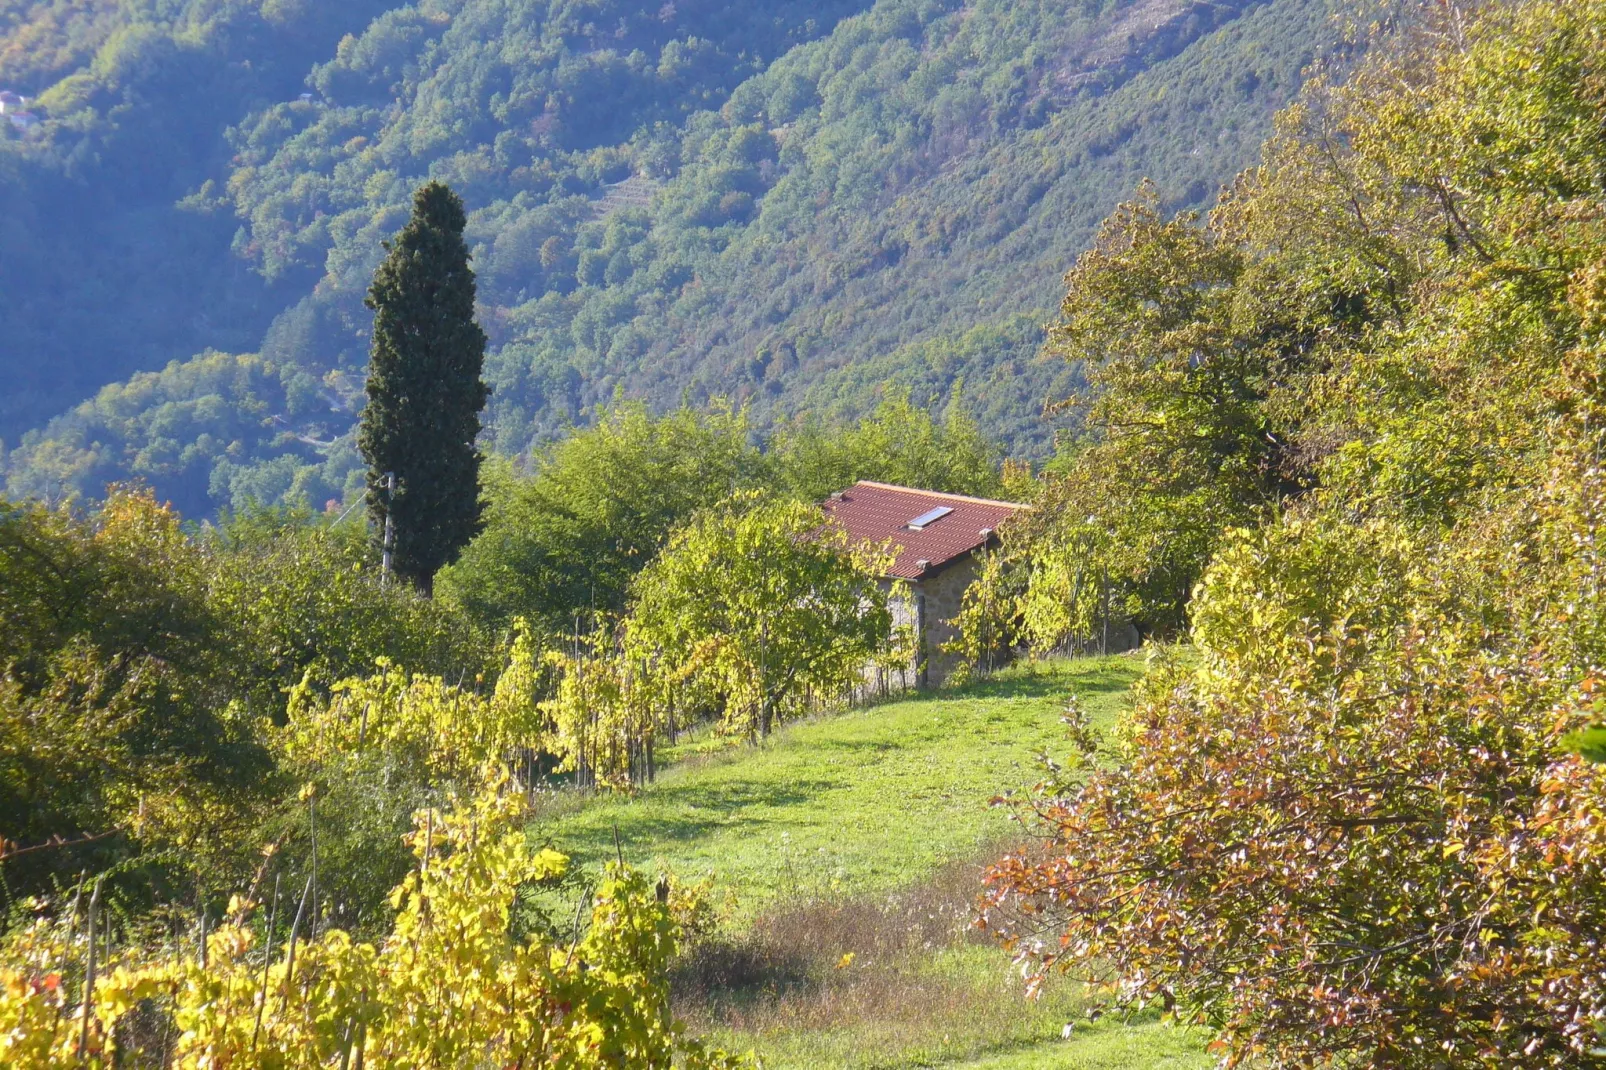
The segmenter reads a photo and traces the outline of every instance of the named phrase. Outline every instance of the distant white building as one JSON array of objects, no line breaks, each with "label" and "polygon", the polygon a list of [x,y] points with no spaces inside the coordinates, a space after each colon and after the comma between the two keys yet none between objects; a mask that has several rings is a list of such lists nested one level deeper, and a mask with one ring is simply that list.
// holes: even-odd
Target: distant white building
[{"label": "distant white building", "polygon": [[27,110],[27,99],[11,90],[0,90],[0,117],[7,119],[14,128],[24,131],[38,124],[39,120],[37,116]]}]

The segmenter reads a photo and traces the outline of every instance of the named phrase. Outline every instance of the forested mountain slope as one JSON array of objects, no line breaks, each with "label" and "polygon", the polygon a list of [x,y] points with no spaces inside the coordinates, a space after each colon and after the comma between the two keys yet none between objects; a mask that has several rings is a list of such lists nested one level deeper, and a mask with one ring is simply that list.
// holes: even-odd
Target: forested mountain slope
[{"label": "forested mountain slope", "polygon": [[[1200,204],[1250,158],[1304,67],[1338,39],[1323,0],[1098,3],[931,0],[751,4],[460,0],[389,9],[334,45],[340,27],[283,23],[325,43],[302,88],[259,78],[207,106],[240,105],[223,148],[215,136],[190,171],[166,176],[146,215],[120,223],[128,257],[82,280],[16,267],[11,248],[43,248],[40,225],[7,232],[3,315],[34,326],[0,342],[12,374],[78,391],[211,348],[260,355],[211,355],[109,388],[30,437],[6,461],[13,493],[97,493],[106,480],[138,474],[192,511],[240,501],[342,497],[356,462],[349,435],[368,340],[363,295],[383,238],[399,227],[412,187],[426,175],[448,180],[468,201],[490,356],[492,442],[519,452],[621,392],[660,405],[724,394],[749,402],[759,425],[802,410],[852,417],[894,383],[923,402],[946,397],[959,382],[983,427],[1020,453],[1042,455],[1050,442],[1041,402],[1074,386],[1071,370],[1032,359],[1061,275],[1106,212],[1147,175],[1170,205]],[[108,176],[69,178],[66,130],[78,122],[80,147],[114,143],[123,113],[108,105],[103,130],[76,118],[66,86],[102,71],[115,31],[87,66],[43,95],[43,126],[0,143],[0,158],[34,183],[115,199]],[[0,416],[7,438],[70,401],[40,385]],[[212,53],[251,71],[242,34],[212,33]],[[233,18],[271,29],[291,5],[271,0]],[[16,178],[24,221],[48,199]]]},{"label": "forested mountain slope", "polygon": [[[452,4],[422,12],[378,0],[325,4],[294,0],[191,0],[147,4],[53,0],[8,0],[0,5],[0,87],[26,95],[40,124],[28,131],[0,122],[0,180],[7,208],[0,222],[0,323],[12,388],[0,406],[0,436],[10,439],[115,379],[192,356],[203,348],[254,351],[274,316],[312,288],[317,272],[291,273],[260,225],[240,234],[230,190],[250,189],[249,212],[260,218],[301,200],[307,182],[324,161],[281,154],[268,170],[252,167],[254,145],[316,116],[317,136],[391,111],[392,82],[421,60],[407,50],[466,41],[440,68],[463,71],[469,87],[426,85],[430,101],[399,110],[414,158],[395,162],[411,181],[452,151],[437,129],[442,117],[467,133],[483,123],[471,108],[482,82],[458,51],[487,51],[515,57],[522,84],[545,99],[551,90],[567,94],[564,123],[610,143],[649,120],[676,119],[691,109],[714,104],[769,56],[830,22],[832,4],[685,4],[647,11],[637,4]],[[614,79],[618,48],[647,46],[668,78]],[[613,23],[627,13],[650,29],[621,38]],[[575,189],[589,188],[568,163],[556,168]],[[613,48],[598,50],[581,43],[589,33]],[[381,232],[394,221],[380,211],[371,222]],[[305,200],[319,220],[326,209]]]},{"label": "forested mountain slope", "polygon": [[37,124],[26,129],[0,118],[0,289],[0,438],[14,446],[21,433],[113,381],[193,355],[208,346],[249,352],[291,293],[271,287],[229,252],[236,224],[219,191],[232,155],[224,131],[248,111],[301,92],[308,67],[383,9],[383,0],[317,4],[285,0],[167,0],[140,4],[105,0],[0,0],[0,88],[23,95]]}]

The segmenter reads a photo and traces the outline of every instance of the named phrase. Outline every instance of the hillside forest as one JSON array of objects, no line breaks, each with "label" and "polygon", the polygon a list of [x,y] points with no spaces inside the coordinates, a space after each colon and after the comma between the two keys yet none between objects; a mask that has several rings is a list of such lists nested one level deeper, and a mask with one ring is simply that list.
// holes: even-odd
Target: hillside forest
[{"label": "hillside forest", "polygon": [[623,398],[662,412],[729,398],[765,433],[804,415],[849,424],[895,393],[931,408],[960,393],[979,427],[1019,456],[1047,460],[1059,422],[1039,419],[1044,399],[1069,396],[1080,382],[1074,366],[1036,359],[1060,275],[1113,207],[1149,176],[1169,206],[1201,206],[1247,162],[1314,59],[1345,54],[1345,33],[1319,0],[1193,4],[1172,0],[847,0],[755,3],[516,0],[318,4],[297,0],[151,2],[8,0],[0,5],[0,86],[27,98],[28,128],[1,121],[0,351],[8,386],[0,400],[0,469],[13,496],[98,499],[108,483],[138,478],[196,518],[255,502],[318,508],[356,492],[361,468],[353,436],[369,342],[364,296],[384,239],[403,225],[415,187],[438,178],[465,198],[488,352],[486,437],[499,453],[522,457]]},{"label": "hillside forest", "polygon": [[[359,36],[297,7],[31,5],[7,21],[0,59],[42,84],[131,35],[202,56],[343,32],[312,101],[268,106],[239,128],[228,193],[266,286],[290,286],[311,255],[324,271],[296,315],[330,372],[304,389],[348,392],[347,485],[292,474],[305,495],[178,496],[134,479],[78,495],[29,489],[30,467],[79,449],[65,423],[20,445],[0,513],[0,1058],[14,1066],[1029,1067],[1586,1068],[1606,1061],[1606,607],[1599,541],[1606,485],[1606,2],[1563,0],[1389,6],[1344,33],[1283,1],[1207,16],[1157,53],[1071,51],[1105,83],[1056,95],[1022,71],[1009,122],[937,160],[860,221],[951,220],[957,286],[915,239],[859,286],[836,203],[887,194],[870,160],[953,142],[895,139],[898,93],[941,129],[988,56],[1017,47],[1051,23],[1080,43],[1111,13],[1018,5],[881,4],[829,20],[784,6],[743,23],[753,49],[663,44],[657,65],[576,42],[642,42],[715,12],[690,4],[506,45],[540,70],[493,57],[492,3],[379,13]],[[1081,249],[1026,286],[1010,273],[1043,271],[1021,221],[981,239],[1016,167],[1066,154],[1070,116],[1141,98],[1164,111],[1181,95],[1145,79],[1238,78],[1210,57],[1298,16],[1347,43],[1310,62],[1236,177],[1188,198],[1135,174]],[[1025,503],[979,554],[951,648],[964,666],[937,694],[891,694],[915,655],[884,546],[854,543],[822,519],[819,500],[861,478]],[[306,366],[268,351],[176,363],[73,412],[78,429],[186,380],[292,390]],[[760,295],[852,357],[831,368],[801,344],[746,379],[696,377],[749,343],[742,294]],[[1026,308],[1040,285],[1061,295],[1019,383],[975,375],[1004,321],[951,296],[995,286]],[[514,350],[523,369],[568,367],[612,400],[547,437],[534,393],[501,392]],[[482,237],[487,202],[540,240],[515,304]],[[561,231],[565,188],[582,198],[594,181],[662,183],[648,203]],[[587,308],[628,295],[635,315],[580,340]],[[487,92],[484,121],[445,122],[458,84]],[[886,285],[925,323],[902,337],[872,289]],[[408,408],[409,377],[426,365],[441,382],[439,406]],[[457,172],[384,168],[451,144]],[[589,80],[603,79],[620,104],[578,124]],[[398,427],[456,451],[386,452]],[[440,534],[438,558],[396,556],[417,529]],[[636,392],[637,374],[681,387],[678,402]],[[228,421],[238,394],[183,401]],[[694,265],[673,302],[653,304],[677,265]],[[1265,104],[1258,82],[1209,122]],[[1113,625],[1142,647],[1103,657]],[[431,508],[401,509],[429,470]],[[576,141],[583,126],[641,153]],[[854,122],[886,115],[889,141]]]}]

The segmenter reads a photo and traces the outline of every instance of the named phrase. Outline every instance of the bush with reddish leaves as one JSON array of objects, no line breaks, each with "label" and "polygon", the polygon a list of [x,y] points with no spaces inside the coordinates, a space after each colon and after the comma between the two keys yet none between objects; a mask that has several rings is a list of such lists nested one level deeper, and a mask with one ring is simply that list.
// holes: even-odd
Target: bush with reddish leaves
[{"label": "bush with reddish leaves", "polygon": [[[1241,252],[1248,266],[1191,321],[1168,324],[1165,372],[1179,391],[1222,351],[1249,344],[1265,311],[1342,307],[1364,321],[1349,335],[1309,322],[1297,382],[1261,396],[1278,421],[1280,448],[1306,465],[1306,484],[1243,530],[1220,532],[1188,610],[1195,657],[1161,660],[1140,687],[1112,761],[1054,774],[1021,808],[1038,839],[992,868],[986,920],[1034,971],[1069,970],[1107,984],[1115,1003],[1159,1001],[1214,1031],[1224,1066],[1564,1067],[1606,1064],[1606,770],[1568,752],[1606,712],[1606,565],[1598,550],[1606,482],[1606,5],[1596,0],[1549,0],[1442,13],[1376,50],[1343,88],[1313,86],[1267,147],[1265,163],[1227,193],[1204,234]],[[1167,422],[1162,436],[1134,418],[1092,450],[1123,451],[1137,497],[1165,485],[1169,443],[1188,430]],[[1154,225],[1104,234],[1094,268],[1137,295],[1152,291]],[[1134,303],[1135,331],[1152,305]],[[1119,417],[1121,396],[1100,403]]]}]

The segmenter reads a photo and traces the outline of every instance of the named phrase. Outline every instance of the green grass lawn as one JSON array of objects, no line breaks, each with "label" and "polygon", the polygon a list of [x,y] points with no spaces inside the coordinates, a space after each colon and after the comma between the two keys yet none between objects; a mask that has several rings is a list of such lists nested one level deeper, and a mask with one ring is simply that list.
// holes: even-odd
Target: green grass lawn
[{"label": "green grass lawn", "polygon": [[[629,864],[694,880],[713,878],[724,940],[758,972],[727,992],[717,983],[685,1012],[694,1027],[729,1048],[758,1050],[768,1068],[951,1066],[987,1068],[1204,1067],[1203,1038],[1152,1022],[1085,1021],[1082,990],[1068,982],[1052,986],[1036,1005],[1023,1000],[1021,980],[1002,951],[963,932],[969,904],[980,890],[979,862],[1012,832],[1008,812],[989,803],[1000,794],[1025,791],[1041,777],[1037,755],[1066,751],[1060,718],[1070,693],[1078,693],[1096,728],[1112,724],[1143,664],[1132,656],[1025,665],[961,690],[910,698],[785,727],[762,745],[701,754],[697,745],[682,745],[654,784],[634,797],[559,796],[538,821],[538,830],[582,866],[593,868],[620,851]],[[922,927],[926,936],[886,941],[878,929]],[[1060,1038],[1066,1022],[1075,1022],[1070,1040]],[[944,916],[934,928],[920,912]],[[856,955],[850,966],[836,968],[848,951]]]},{"label": "green grass lawn", "polygon": [[1133,1070],[1196,1070],[1214,1065],[1214,1061],[1202,1053],[1205,1037],[1157,1023],[1128,1024],[1112,1021],[1078,1025],[1071,1038],[1026,1045],[978,1059],[949,1065],[966,1070]]},{"label": "green grass lawn", "polygon": [[1065,752],[1059,717],[1071,690],[1080,693],[1096,726],[1110,723],[1142,666],[1131,658],[1111,657],[1026,667],[963,690],[884,704],[782,728],[759,748],[741,746],[672,763],[649,789],[632,798],[599,798],[542,822],[541,831],[583,865],[614,857],[616,829],[625,861],[695,879],[711,875],[736,898],[742,917],[776,900],[827,889],[842,894],[872,892],[913,884],[946,860],[965,857],[1008,832],[1008,814],[988,803],[1002,792],[1027,790],[1040,776],[1036,755]]}]

